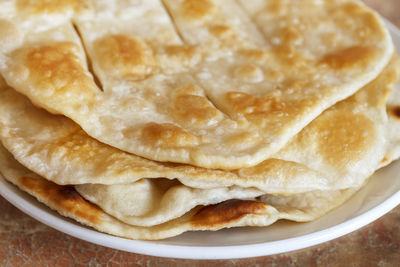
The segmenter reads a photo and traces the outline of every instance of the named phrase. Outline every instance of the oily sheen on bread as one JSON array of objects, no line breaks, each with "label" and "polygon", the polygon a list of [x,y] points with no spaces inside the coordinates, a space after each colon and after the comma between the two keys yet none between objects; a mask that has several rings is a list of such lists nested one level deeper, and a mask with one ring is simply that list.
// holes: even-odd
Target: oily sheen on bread
[{"label": "oily sheen on bread", "polygon": [[43,5],[43,1],[8,0],[0,3],[0,71],[10,86],[29,97],[33,103],[53,113],[65,115],[79,124],[85,132],[102,142],[131,153],[153,160],[184,163],[210,168],[232,169],[254,166],[271,157],[305,126],[327,108],[353,94],[376,77],[388,63],[393,52],[391,39],[380,18],[357,0],[239,1],[240,5],[233,0],[135,1],[59,1],[55,4]]},{"label": "oily sheen on bread", "polygon": [[143,178],[160,178],[177,179],[186,186],[200,189],[239,186],[245,188],[253,187],[265,193],[298,193],[315,190],[334,190],[361,186],[364,180],[372,174],[387,153],[388,140],[397,140],[399,132],[393,132],[391,137],[387,137],[387,133],[392,127],[392,123],[388,123],[386,111],[386,101],[399,74],[399,60],[394,56],[391,64],[373,81],[353,96],[337,104],[323,113],[302,131],[284,148],[272,158],[252,167],[229,171],[206,169],[187,165],[156,162],[127,153],[101,143],[85,134],[75,123],[65,117],[53,115],[32,105],[28,99],[7,86],[4,82],[0,89],[0,140],[19,162],[47,179],[59,184],[122,184],[131,183]]}]

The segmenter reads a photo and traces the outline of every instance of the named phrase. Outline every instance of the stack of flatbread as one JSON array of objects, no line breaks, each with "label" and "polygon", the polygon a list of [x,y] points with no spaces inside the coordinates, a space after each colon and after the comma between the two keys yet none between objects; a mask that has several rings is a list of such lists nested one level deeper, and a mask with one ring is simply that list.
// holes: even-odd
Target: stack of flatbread
[{"label": "stack of flatbread", "polygon": [[389,33],[378,15],[356,0],[69,0],[2,0],[0,7],[0,171],[6,179],[61,214],[109,234],[135,239],[162,239],[193,230],[212,230],[240,226],[267,226],[280,219],[303,222],[314,220],[343,203],[363,185],[374,172],[400,156],[400,94],[394,86],[399,75],[400,65]]}]

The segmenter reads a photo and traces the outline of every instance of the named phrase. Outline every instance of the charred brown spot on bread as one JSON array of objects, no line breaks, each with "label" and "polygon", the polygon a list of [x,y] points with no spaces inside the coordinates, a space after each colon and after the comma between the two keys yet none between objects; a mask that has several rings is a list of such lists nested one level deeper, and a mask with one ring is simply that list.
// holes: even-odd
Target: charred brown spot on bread
[{"label": "charred brown spot on bread", "polygon": [[390,114],[394,115],[392,116],[398,119],[400,119],[400,106],[394,106],[396,107],[391,107],[390,110]]},{"label": "charred brown spot on bread", "polygon": [[152,48],[145,42],[143,40],[131,38],[124,35],[117,34],[115,35],[109,35],[95,41],[94,48],[97,58],[98,56],[100,66],[107,71],[118,71],[118,75],[124,77],[143,78],[155,71],[157,67]]},{"label": "charred brown spot on bread", "polygon": [[182,8],[183,8],[182,12],[187,20],[198,20],[203,19],[208,16],[214,14],[216,11],[216,7],[213,2],[212,0],[184,0],[182,4]]},{"label": "charred brown spot on bread", "polygon": [[146,143],[150,143],[155,146],[166,147],[181,147],[199,145],[199,139],[195,136],[185,131],[181,128],[175,125],[168,123],[159,124],[153,122],[147,124],[142,130],[142,138]]},{"label": "charred brown spot on bread", "polygon": [[19,180],[23,189],[33,194],[39,199],[41,199],[51,207],[57,209],[62,214],[69,215],[93,225],[97,225],[101,223],[101,210],[96,206],[90,203],[80,196],[78,192],[71,186],[62,186],[46,180],[24,176]]},{"label": "charred brown spot on bread", "polygon": [[332,68],[337,69],[343,69],[356,67],[365,68],[368,63],[377,56],[377,49],[375,48],[363,46],[352,46],[332,53],[324,56],[320,63],[325,64]]},{"label": "charred brown spot on bread", "polygon": [[74,186],[62,186],[58,192],[66,199],[64,200],[73,201],[78,201],[82,199],[82,198],[79,194],[73,187]]},{"label": "charred brown spot on bread", "polygon": [[239,220],[244,217],[248,215],[260,215],[265,214],[267,204],[260,202],[252,200],[243,200],[233,199],[222,202],[218,204],[206,206],[200,209],[191,219],[191,223],[197,226],[214,226],[231,222]]}]

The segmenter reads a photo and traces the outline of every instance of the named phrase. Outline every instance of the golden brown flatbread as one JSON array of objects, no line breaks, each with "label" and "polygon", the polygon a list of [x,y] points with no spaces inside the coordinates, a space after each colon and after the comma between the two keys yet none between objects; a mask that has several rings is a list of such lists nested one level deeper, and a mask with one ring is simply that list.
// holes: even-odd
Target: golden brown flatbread
[{"label": "golden brown flatbread", "polygon": [[353,94],[376,77],[388,63],[393,52],[393,45],[389,34],[380,18],[357,0],[324,1],[241,1],[242,7],[232,0],[164,0],[167,11],[159,0],[135,1],[57,1],[57,5],[41,1],[14,0],[0,3],[0,29],[0,71],[10,86],[29,97],[35,104],[51,112],[68,116],[80,125],[88,134],[104,143],[149,159],[183,163],[210,168],[232,169],[253,166],[269,158],[325,109]]}]

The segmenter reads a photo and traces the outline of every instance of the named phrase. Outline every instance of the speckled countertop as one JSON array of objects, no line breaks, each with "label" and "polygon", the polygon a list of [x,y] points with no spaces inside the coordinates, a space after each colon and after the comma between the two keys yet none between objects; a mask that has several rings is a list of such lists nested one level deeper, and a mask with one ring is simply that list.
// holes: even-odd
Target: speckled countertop
[{"label": "speckled countertop", "polygon": [[[0,197],[0,266],[140,266],[230,266],[234,265],[243,266],[367,266],[400,266],[400,205],[386,215],[373,223],[355,232],[329,242],[316,246],[298,251],[271,256],[236,260],[206,261],[199,261],[161,258],[123,252],[82,241],[50,228],[24,214]],[[380,12],[393,23],[400,27],[400,0],[365,0],[365,2]]]}]

